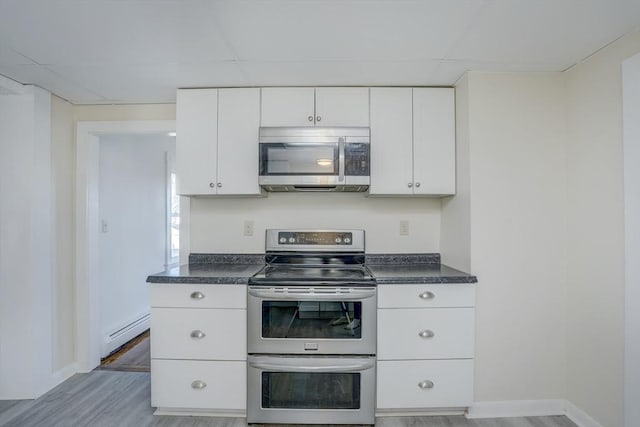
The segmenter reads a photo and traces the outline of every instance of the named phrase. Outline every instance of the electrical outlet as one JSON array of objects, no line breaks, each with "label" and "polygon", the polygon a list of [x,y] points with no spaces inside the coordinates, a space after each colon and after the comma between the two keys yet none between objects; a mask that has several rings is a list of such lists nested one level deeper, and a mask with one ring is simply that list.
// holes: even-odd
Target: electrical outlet
[{"label": "electrical outlet", "polygon": [[244,223],[244,236],[253,236],[254,232],[254,222],[250,220],[245,220]]},{"label": "electrical outlet", "polygon": [[399,233],[402,236],[408,236],[409,234],[409,221],[405,220],[401,220],[400,222]]}]

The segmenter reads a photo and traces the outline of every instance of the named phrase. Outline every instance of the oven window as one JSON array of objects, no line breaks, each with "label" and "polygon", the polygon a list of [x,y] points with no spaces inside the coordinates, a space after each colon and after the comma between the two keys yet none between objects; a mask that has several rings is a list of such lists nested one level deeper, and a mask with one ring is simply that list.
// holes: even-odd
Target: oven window
[{"label": "oven window", "polygon": [[287,372],[262,372],[262,408],[314,409],[360,409],[360,373],[309,373]]},{"label": "oven window", "polygon": [[260,175],[338,175],[338,144],[313,144],[309,143],[299,144],[263,143],[260,146],[261,157],[260,168]]},{"label": "oven window", "polygon": [[331,302],[309,301],[262,301],[262,338],[304,338],[327,339],[360,339],[362,335],[362,302]]}]

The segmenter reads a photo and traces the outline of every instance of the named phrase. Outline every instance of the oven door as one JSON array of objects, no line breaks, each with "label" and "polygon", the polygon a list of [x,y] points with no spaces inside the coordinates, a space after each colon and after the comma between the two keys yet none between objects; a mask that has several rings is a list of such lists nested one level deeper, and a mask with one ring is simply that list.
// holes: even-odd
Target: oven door
[{"label": "oven door", "polygon": [[248,286],[248,338],[247,347],[249,353],[294,354],[376,354],[376,287],[282,286]]},{"label": "oven door", "polygon": [[297,142],[261,142],[259,148],[259,181],[260,185],[336,185],[344,181],[344,158],[344,144],[339,142],[338,138],[327,138],[323,141],[318,141],[317,137],[314,142],[307,141]]},{"label": "oven door", "polygon": [[248,393],[247,422],[252,423],[341,424],[375,424],[375,357],[297,356],[250,356],[248,358]]}]

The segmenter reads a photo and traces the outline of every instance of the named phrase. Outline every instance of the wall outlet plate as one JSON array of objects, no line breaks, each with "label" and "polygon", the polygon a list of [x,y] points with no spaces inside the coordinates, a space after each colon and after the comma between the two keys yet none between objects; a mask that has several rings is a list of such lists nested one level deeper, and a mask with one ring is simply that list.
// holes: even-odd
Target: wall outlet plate
[{"label": "wall outlet plate", "polygon": [[402,220],[400,221],[399,234],[402,236],[408,236],[409,234],[409,221],[407,220]]},{"label": "wall outlet plate", "polygon": [[244,236],[253,236],[254,232],[254,221],[249,220],[245,220],[244,223],[243,232]]}]

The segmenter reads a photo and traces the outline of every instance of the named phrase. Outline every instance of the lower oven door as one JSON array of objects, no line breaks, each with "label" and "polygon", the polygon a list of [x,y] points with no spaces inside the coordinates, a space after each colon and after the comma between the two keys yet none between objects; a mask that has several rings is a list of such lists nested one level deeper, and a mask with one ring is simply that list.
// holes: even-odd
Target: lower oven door
[{"label": "lower oven door", "polygon": [[305,356],[261,356],[249,355],[248,360],[248,393],[247,422],[252,423],[323,424],[375,424],[375,357]]},{"label": "lower oven door", "polygon": [[247,343],[248,353],[293,354],[349,354],[372,355],[376,353],[376,312],[377,308],[376,287],[280,286],[249,286],[247,308]]}]

